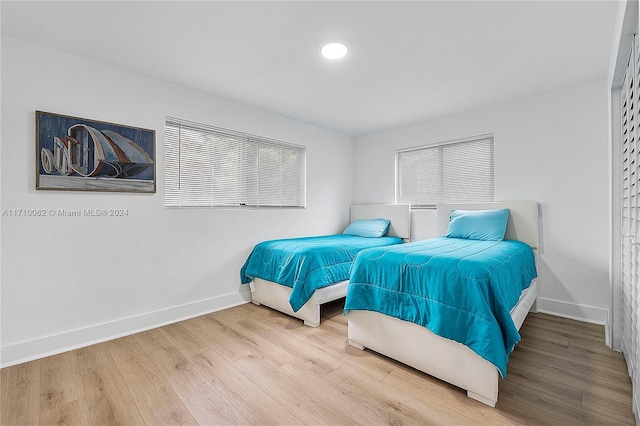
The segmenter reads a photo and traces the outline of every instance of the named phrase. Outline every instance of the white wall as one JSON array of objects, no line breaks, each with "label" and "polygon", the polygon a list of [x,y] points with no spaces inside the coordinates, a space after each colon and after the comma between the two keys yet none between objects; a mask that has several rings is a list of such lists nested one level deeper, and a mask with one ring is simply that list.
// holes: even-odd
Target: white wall
[{"label": "white wall", "polygon": [[[542,238],[539,256],[540,298],[537,306],[542,311],[599,323],[606,323],[609,306],[609,190],[607,85],[604,78],[600,81],[586,83],[494,106],[432,120],[355,139],[355,172],[354,203],[394,201],[394,152],[398,149],[489,133],[495,134],[495,201],[534,200],[541,204],[541,222]],[[413,238],[420,239],[432,236],[434,214],[429,211],[414,211]]]},{"label": "white wall", "polygon": [[[1,300],[2,364],[7,365],[245,302],[249,300],[248,287],[239,285],[239,270],[254,244],[265,239],[339,232],[347,224],[353,193],[353,139],[303,123],[14,38],[2,36],[2,62],[1,199],[2,209],[42,208],[47,209],[128,208],[128,217],[1,217],[2,296]],[[297,210],[168,209],[164,207],[164,118],[168,115],[307,146],[307,209]],[[35,191],[35,110],[156,129],[157,193],[153,195],[47,191]]]}]

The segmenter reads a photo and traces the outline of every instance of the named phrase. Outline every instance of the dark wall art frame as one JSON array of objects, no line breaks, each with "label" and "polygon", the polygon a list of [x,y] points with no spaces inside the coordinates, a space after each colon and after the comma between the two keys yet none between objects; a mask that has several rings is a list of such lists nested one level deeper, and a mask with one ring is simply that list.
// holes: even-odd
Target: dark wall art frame
[{"label": "dark wall art frame", "polygon": [[156,193],[156,149],[155,130],[141,128],[39,111],[36,111],[36,190],[92,191],[119,192]]}]

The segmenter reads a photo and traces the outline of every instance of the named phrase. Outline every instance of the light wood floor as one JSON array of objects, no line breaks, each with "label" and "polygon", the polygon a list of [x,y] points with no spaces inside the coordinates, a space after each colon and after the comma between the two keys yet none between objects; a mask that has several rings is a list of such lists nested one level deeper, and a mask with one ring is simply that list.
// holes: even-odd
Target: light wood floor
[{"label": "light wood floor", "polygon": [[412,425],[435,424],[455,425],[462,424],[546,424],[551,425],[634,424],[631,408],[631,387],[623,356],[604,347],[603,327],[540,314],[529,314],[521,330],[523,338],[510,358],[507,379],[501,381],[497,408],[490,408],[468,398],[463,391],[377,354],[356,349],[347,344],[346,321],[339,301],[324,307],[321,327],[314,329],[304,326],[302,322],[269,309],[249,304],[111,341],[1,370],[1,424],[145,425],[307,424],[311,425],[376,424]]}]

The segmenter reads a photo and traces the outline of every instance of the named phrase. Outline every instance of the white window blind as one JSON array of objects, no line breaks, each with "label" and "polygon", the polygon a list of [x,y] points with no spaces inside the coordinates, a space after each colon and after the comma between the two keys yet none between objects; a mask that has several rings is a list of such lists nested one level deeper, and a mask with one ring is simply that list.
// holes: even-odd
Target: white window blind
[{"label": "white window blind", "polygon": [[493,135],[483,135],[477,137],[396,151],[396,203],[408,203],[414,207],[432,206],[438,203],[459,202],[493,201],[494,194]]},{"label": "white window blind", "polygon": [[166,142],[165,191],[165,205],[172,207],[208,206],[213,207],[305,207],[305,148],[270,139],[167,117],[165,125]]},{"label": "white window blind", "polygon": [[622,228],[621,267],[621,345],[633,386],[633,401],[634,411],[638,410],[638,393],[640,389],[640,256],[640,165],[638,161],[640,132],[637,114],[638,103],[636,99],[640,88],[640,50],[637,34],[634,38],[632,51],[621,92],[621,127],[622,179],[621,210],[622,214],[621,223]]}]

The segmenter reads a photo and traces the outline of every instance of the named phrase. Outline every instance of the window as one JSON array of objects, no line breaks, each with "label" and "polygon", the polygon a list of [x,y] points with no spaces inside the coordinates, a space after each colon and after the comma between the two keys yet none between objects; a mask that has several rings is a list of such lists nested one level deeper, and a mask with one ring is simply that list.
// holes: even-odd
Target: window
[{"label": "window", "polygon": [[493,201],[494,190],[493,143],[493,134],[481,136],[426,146],[396,151],[396,203],[407,203],[415,207],[425,207],[447,202],[474,202]]},{"label": "window", "polygon": [[265,138],[167,117],[165,125],[166,136],[165,205],[172,207],[204,206],[227,207],[305,207],[305,148]]}]

